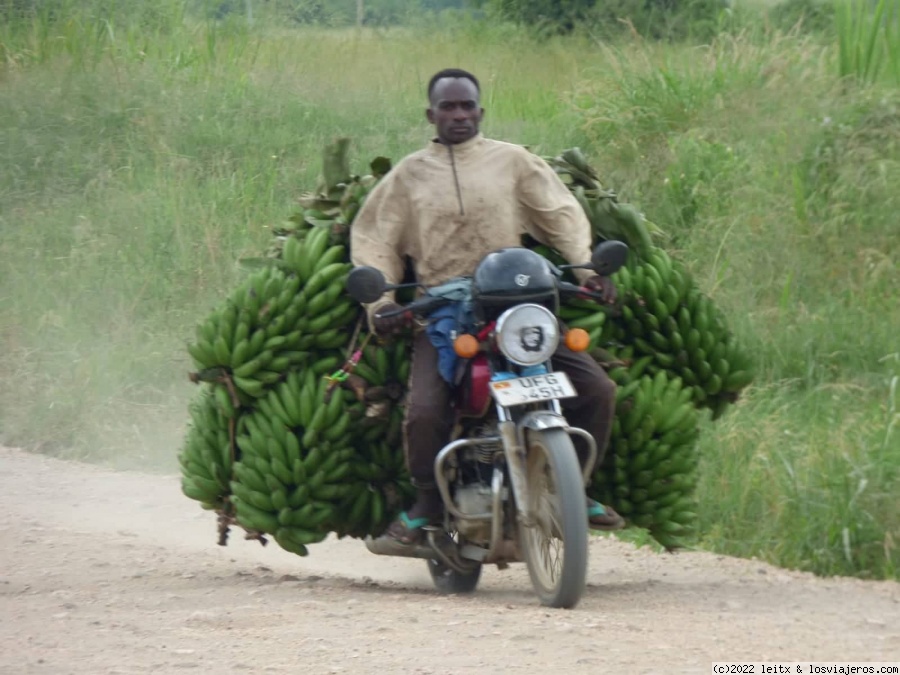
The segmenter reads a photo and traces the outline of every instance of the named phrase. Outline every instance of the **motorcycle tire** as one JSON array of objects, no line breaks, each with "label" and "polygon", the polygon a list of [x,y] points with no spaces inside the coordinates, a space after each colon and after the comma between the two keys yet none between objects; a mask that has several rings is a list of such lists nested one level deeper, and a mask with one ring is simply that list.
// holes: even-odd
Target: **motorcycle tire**
[{"label": "motorcycle tire", "polygon": [[480,580],[482,565],[476,565],[469,573],[462,573],[449,567],[443,562],[431,559],[427,561],[429,571],[436,588],[442,594],[465,594],[474,592]]},{"label": "motorcycle tire", "polygon": [[526,475],[530,510],[533,515],[533,525],[519,524],[519,543],[535,591],[542,605],[557,608],[572,608],[579,602],[586,584],[587,565],[588,521],[583,476],[573,444],[568,434],[563,429],[547,429],[536,431],[528,431],[526,437],[527,448]]}]

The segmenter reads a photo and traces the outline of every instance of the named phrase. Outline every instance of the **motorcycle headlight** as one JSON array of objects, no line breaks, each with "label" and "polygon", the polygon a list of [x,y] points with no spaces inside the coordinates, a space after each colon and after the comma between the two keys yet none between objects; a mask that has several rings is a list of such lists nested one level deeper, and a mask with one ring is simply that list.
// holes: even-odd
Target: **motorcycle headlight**
[{"label": "motorcycle headlight", "polygon": [[520,304],[506,311],[498,318],[495,333],[497,343],[502,353],[512,362],[522,366],[533,366],[547,361],[556,350],[559,342],[559,324],[553,313],[543,306],[534,304]]}]

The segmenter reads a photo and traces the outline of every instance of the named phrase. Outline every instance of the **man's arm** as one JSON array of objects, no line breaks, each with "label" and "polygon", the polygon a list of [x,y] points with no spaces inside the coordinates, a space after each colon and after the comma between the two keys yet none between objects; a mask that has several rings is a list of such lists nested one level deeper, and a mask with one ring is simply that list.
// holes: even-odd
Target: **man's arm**
[{"label": "man's arm", "polygon": [[[592,253],[592,236],[590,224],[581,206],[550,166],[538,156],[528,153],[521,161],[517,183],[517,198],[527,213],[526,228],[529,234],[539,241],[558,250],[570,264],[581,264],[589,261]],[[596,274],[589,270],[573,270],[579,281],[583,282]]]},{"label": "man's arm", "polygon": [[[388,283],[401,283],[404,269],[403,259],[410,212],[408,194],[396,166],[369,194],[353,222],[350,231],[350,250],[352,263],[356,266],[370,266],[382,271]],[[371,328],[373,314],[382,307],[395,301],[393,292],[388,292],[380,299],[366,306]]]}]

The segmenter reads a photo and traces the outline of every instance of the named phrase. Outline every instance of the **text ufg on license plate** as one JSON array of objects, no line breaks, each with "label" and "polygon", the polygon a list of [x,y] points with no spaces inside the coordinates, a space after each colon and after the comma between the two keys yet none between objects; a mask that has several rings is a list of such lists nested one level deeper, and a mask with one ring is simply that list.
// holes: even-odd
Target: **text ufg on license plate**
[{"label": "text ufg on license plate", "polygon": [[547,400],[572,397],[576,396],[575,390],[566,374],[562,372],[555,372],[542,375],[524,377],[494,382],[490,382],[491,392],[496,401],[502,405],[509,406],[525,404]]}]

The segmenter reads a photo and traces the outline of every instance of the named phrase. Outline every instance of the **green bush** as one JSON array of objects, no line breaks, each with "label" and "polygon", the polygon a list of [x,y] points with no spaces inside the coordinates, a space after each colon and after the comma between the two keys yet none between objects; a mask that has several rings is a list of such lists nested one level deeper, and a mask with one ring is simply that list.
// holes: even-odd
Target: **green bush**
[{"label": "green bush", "polygon": [[596,5],[596,0],[493,0],[493,7],[504,17],[515,22],[533,26],[544,32],[570,32],[580,23],[584,21],[588,13]]},{"label": "green bush", "polygon": [[15,22],[19,21],[32,22],[37,20],[45,24],[54,24],[68,22],[91,22],[104,23],[110,26],[118,24],[144,28],[155,32],[161,30],[168,32],[181,23],[183,17],[184,3],[179,0],[160,0],[153,2],[144,2],[135,0],[0,0],[0,18],[5,22]]},{"label": "green bush", "polygon": [[604,39],[614,38],[632,31],[650,39],[681,40],[685,39],[708,40],[720,30],[723,17],[731,11],[721,0],[494,0],[492,6],[503,18],[534,27],[540,34],[569,33],[579,29]]},{"label": "green bush", "polygon": [[834,3],[822,0],[784,0],[771,8],[768,16],[772,27],[785,32],[798,29],[806,33],[824,33],[833,31],[835,18]]},{"label": "green bush", "polygon": [[732,11],[720,0],[609,0],[597,3],[586,15],[590,30],[603,37],[613,37],[633,30],[643,37],[659,40],[686,40],[707,41],[719,32],[725,20]]},{"label": "green bush", "polygon": [[[336,27],[354,25],[357,20],[357,0],[295,0],[275,2],[266,2],[262,0],[249,0],[255,16],[285,20],[300,24],[310,24]],[[462,0],[365,0],[363,23],[367,26],[387,26],[405,24],[412,18],[422,13],[430,13],[463,8]],[[244,16],[247,12],[248,0],[207,0],[206,13],[220,19],[231,15]]]}]

